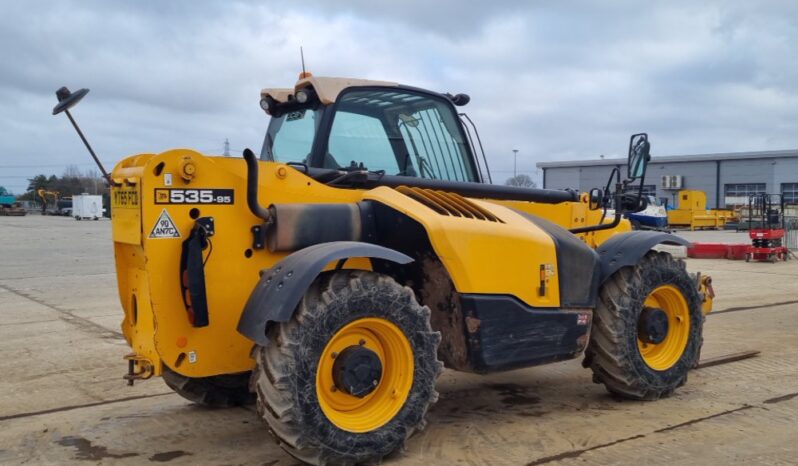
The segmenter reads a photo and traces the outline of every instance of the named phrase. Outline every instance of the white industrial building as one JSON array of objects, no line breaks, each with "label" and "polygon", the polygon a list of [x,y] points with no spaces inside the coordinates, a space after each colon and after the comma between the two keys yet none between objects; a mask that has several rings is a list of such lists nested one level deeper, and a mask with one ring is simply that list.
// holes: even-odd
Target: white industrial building
[{"label": "white industrial building", "polygon": [[[761,193],[784,193],[785,201],[791,204],[798,204],[798,150],[782,150],[778,151],[767,151],[652,157],[643,187],[646,193],[673,200],[680,189],[700,190],[706,192],[708,208],[723,208],[747,203],[748,194]],[[543,187],[554,189],[574,188],[584,192],[594,187],[604,187],[613,167],[619,167],[626,174],[626,158],[537,163],[537,167],[542,170]]]}]

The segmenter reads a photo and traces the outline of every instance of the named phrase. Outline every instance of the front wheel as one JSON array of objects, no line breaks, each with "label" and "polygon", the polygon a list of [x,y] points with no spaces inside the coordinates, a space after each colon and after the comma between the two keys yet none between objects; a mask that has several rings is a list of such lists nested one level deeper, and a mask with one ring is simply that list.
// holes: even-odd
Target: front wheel
[{"label": "front wheel", "polygon": [[379,462],[385,456],[401,448],[407,438],[423,427],[427,408],[438,399],[434,386],[443,364],[436,358],[440,334],[431,330],[429,309],[419,305],[411,289],[401,286],[389,277],[369,272],[342,271],[321,276],[309,289],[290,321],[273,325],[268,334],[270,344],[256,349],[256,366],[252,384],[256,391],[258,412],[282,448],[297,459],[314,464],[354,464]]},{"label": "front wheel", "polygon": [[684,262],[675,260],[670,254],[651,251],[635,266],[622,268],[607,280],[602,287],[593,322],[592,334],[583,365],[593,370],[595,382],[604,384],[611,393],[630,399],[653,400],[668,396],[678,387],[686,383],[688,371],[697,363],[702,343],[702,329],[704,318],[701,308],[701,301],[696,285],[685,269]]}]

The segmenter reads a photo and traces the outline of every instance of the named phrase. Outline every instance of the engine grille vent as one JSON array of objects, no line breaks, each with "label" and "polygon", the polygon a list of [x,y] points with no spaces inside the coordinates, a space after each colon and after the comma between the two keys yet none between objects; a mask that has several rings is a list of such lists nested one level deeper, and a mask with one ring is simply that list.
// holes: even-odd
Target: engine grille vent
[{"label": "engine grille vent", "polygon": [[467,218],[498,223],[504,223],[503,221],[485,209],[479,206],[458,194],[454,193],[413,187],[401,186],[395,189],[401,193],[421,203],[442,215]]}]

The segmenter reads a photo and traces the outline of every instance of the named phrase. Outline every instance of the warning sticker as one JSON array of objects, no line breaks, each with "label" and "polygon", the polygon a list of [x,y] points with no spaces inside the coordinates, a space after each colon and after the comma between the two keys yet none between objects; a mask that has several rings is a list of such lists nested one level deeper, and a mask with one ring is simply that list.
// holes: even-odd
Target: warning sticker
[{"label": "warning sticker", "polygon": [[158,219],[149,236],[149,238],[180,238],[180,234],[174,223],[165,208]]}]

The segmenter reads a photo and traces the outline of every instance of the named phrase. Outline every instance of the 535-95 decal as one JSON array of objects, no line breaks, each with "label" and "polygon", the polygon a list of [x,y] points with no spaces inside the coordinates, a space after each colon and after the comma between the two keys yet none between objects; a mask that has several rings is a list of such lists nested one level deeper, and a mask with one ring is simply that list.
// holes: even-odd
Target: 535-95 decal
[{"label": "535-95 decal", "polygon": [[156,188],[154,194],[155,204],[234,204],[234,189],[184,189],[162,188]]}]

